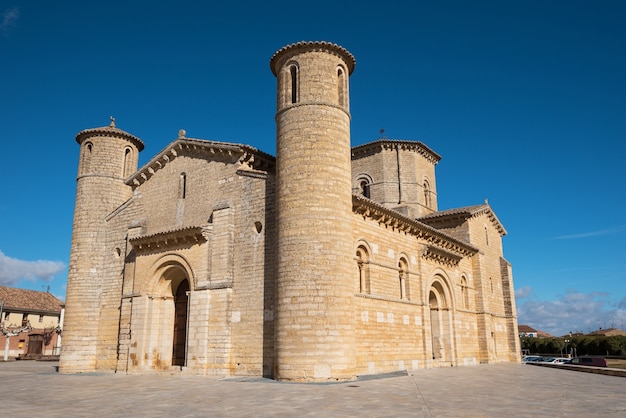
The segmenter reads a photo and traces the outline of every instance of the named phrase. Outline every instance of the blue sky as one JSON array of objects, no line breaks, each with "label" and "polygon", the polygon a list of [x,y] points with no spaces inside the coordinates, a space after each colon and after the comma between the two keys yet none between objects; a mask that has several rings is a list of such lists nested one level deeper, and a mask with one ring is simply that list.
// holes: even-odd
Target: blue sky
[{"label": "blue sky", "polygon": [[486,197],[509,233],[504,238],[505,257],[512,262],[519,322],[556,335],[612,327],[626,329],[626,29],[626,1],[461,1],[311,2],[198,2],[42,1],[0,0],[0,139],[4,153],[0,171],[0,284],[51,292],[64,299],[70,245],[78,151],[74,136],[83,129],[108,125],[111,115],[119,127],[139,137],[147,144],[139,159],[142,165],[185,129],[189,137],[245,143],[275,155],[275,79],[269,68],[269,59],[280,47],[302,40],[324,40],[342,45],[356,57],[357,65],[351,79],[352,145],[378,140],[381,128],[388,138],[421,140],[443,157],[436,170],[440,210],[482,203]]}]

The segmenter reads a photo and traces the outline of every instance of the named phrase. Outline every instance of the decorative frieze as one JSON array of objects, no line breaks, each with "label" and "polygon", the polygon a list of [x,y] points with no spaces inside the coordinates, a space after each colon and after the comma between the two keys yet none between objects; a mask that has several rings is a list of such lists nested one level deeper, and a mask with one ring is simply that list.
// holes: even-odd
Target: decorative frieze
[{"label": "decorative frieze", "polygon": [[418,221],[408,218],[393,210],[387,208],[359,195],[353,195],[353,210],[365,218],[369,218],[394,229],[414,236],[417,238],[425,241],[433,247],[438,247],[460,258],[467,256],[471,256],[478,252],[478,249],[447,234]]},{"label": "decorative frieze", "polygon": [[432,246],[428,246],[425,250],[422,255],[423,258],[434,261],[447,266],[453,267],[458,266],[459,262],[463,257],[457,254],[437,247]]},{"label": "decorative frieze", "polygon": [[197,226],[162,232],[153,234],[140,236],[130,239],[129,241],[133,247],[138,253],[158,249],[162,250],[183,245],[192,245],[205,242],[206,238],[203,232],[203,227]]},{"label": "decorative frieze", "polygon": [[377,141],[376,141],[352,148],[352,158],[355,159],[375,154],[384,150],[393,150],[398,149],[413,151],[421,155],[433,164],[437,164],[441,158],[440,156],[420,141],[395,140],[391,139],[382,139]]}]

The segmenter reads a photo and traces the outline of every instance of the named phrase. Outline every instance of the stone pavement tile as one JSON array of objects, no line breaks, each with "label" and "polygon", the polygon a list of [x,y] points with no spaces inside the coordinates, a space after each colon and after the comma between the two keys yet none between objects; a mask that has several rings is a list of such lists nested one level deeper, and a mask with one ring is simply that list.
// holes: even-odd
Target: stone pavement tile
[{"label": "stone pavement tile", "polygon": [[626,378],[522,365],[487,365],[413,371],[410,376],[398,376],[331,384],[282,383],[267,379],[228,378],[220,379],[202,376],[176,375],[150,375],[92,374],[60,375],[55,372],[55,363],[39,362],[0,362],[0,381],[3,390],[1,415],[15,417],[178,417],[378,417],[626,417]]},{"label": "stone pavement tile", "polygon": [[566,417],[570,416],[583,417],[619,417],[626,416],[626,378],[531,366],[505,364],[507,365],[489,365],[440,369],[418,370],[413,373],[413,377],[433,417]]}]

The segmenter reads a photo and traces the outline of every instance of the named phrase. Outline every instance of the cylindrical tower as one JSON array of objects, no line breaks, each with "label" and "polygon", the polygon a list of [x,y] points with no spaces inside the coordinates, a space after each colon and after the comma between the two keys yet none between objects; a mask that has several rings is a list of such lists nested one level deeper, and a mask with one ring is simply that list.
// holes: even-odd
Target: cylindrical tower
[{"label": "cylindrical tower", "polygon": [[[63,335],[63,347],[60,359],[60,373],[87,372],[97,370],[97,355],[98,347],[104,345],[116,347],[116,341],[98,341],[100,316],[101,296],[104,287],[102,273],[105,263],[115,256],[113,248],[106,248],[106,216],[132,196],[132,188],[125,183],[125,179],[137,170],[139,152],[143,149],[144,145],[140,139],[115,127],[113,117],[108,127],[83,130],[77,134],[76,140],[80,146],[80,158],[79,162],[71,248],[70,254]],[[116,336],[115,331],[107,334]]]},{"label": "cylindrical tower", "polygon": [[278,247],[275,358],[275,378],[279,380],[310,381],[346,380],[355,378],[355,331],[353,259],[350,141],[349,76],[355,68],[355,57],[342,47],[326,42],[299,42],[285,47],[276,52],[269,63],[277,80],[277,166],[277,225]]}]

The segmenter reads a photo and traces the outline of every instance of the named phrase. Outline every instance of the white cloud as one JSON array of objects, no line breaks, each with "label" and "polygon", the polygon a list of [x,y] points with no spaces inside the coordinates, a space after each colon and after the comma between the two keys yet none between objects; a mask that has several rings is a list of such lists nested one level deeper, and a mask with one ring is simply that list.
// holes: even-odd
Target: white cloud
[{"label": "white cloud", "polygon": [[0,23],[0,31],[1,29],[6,36],[10,27],[14,26],[16,22],[20,15],[20,12],[17,6],[12,8],[4,11],[2,15],[2,20]]},{"label": "white cloud", "polygon": [[587,333],[591,331],[613,327],[623,329],[626,323],[626,297],[617,303],[606,293],[596,292],[587,294],[569,290],[559,300],[543,301],[516,295],[518,320],[518,324],[526,324],[538,330],[557,336],[565,335],[570,332],[580,332]]},{"label": "white cloud", "polygon": [[623,225],[615,227],[583,233],[568,235],[560,236],[554,238],[556,239],[574,239],[591,237],[596,236],[601,236],[615,234],[626,230],[626,225]]},{"label": "white cloud", "polygon": [[516,300],[527,298],[531,296],[532,292],[532,288],[529,286],[525,286],[515,290],[515,296]]},{"label": "white cloud", "polygon": [[34,281],[38,279],[48,282],[57,274],[65,268],[65,264],[58,261],[48,261],[44,260],[32,261],[25,261],[9,257],[0,250],[0,285],[12,286],[23,280],[27,280]]}]

